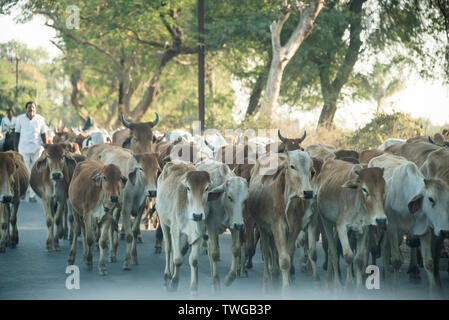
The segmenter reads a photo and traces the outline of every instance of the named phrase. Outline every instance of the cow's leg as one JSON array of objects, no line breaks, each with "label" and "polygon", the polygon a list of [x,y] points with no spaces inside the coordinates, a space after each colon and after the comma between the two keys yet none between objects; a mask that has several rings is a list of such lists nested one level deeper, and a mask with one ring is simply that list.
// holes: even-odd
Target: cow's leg
[{"label": "cow's leg", "polygon": [[139,233],[140,235],[140,226],[142,214],[144,213],[145,207],[144,205],[138,212],[136,217],[133,222],[132,230],[133,234],[132,249],[132,255],[133,263],[137,265],[138,264],[137,251],[136,242],[137,244]]},{"label": "cow's leg", "polygon": [[164,243],[165,247],[165,265],[164,276],[165,286],[167,289],[172,276],[171,263],[172,263],[171,258],[172,253],[171,242],[171,237],[169,229],[167,226],[160,224],[159,223],[159,227],[161,227],[161,231],[164,235],[165,239],[166,239]]},{"label": "cow's leg", "polygon": [[191,252],[189,256],[189,260],[191,275],[190,288],[190,294],[195,296],[197,295],[198,285],[198,256],[199,258],[201,240],[197,239],[191,246]]},{"label": "cow's leg", "polygon": [[84,215],[84,232],[83,253],[83,259],[88,269],[91,270],[93,262],[92,249],[91,247],[94,241],[93,237],[92,222],[93,222],[91,217],[88,213],[88,215]]},{"label": "cow's leg", "polygon": [[440,269],[439,267],[440,263],[441,251],[443,244],[443,237],[440,236],[436,237],[433,233],[431,236],[433,240],[432,253],[433,260],[434,274],[435,282],[437,287],[440,288],[441,286],[441,282],[439,272],[440,274]]},{"label": "cow's leg", "polygon": [[336,227],[339,239],[342,247],[343,255],[345,259],[347,270],[347,274],[345,286],[348,287],[353,285],[353,281],[352,266],[354,256],[349,243],[348,234],[347,230],[346,225],[341,225]]},{"label": "cow's leg", "polygon": [[51,205],[47,200],[45,196],[42,198],[43,206],[46,216],[46,223],[48,234],[46,243],[46,247],[48,251],[52,251],[54,247],[53,242],[54,244],[54,229],[53,227],[54,223],[54,219],[52,211]]},{"label": "cow's leg", "polygon": [[[283,295],[287,295],[289,291],[290,281],[291,256],[289,251],[287,235],[288,231],[288,227],[285,222],[286,221],[282,221],[273,225],[273,235],[275,244],[278,254],[278,258],[279,266],[281,270],[282,274],[282,291]],[[294,248],[294,239],[292,242]]]},{"label": "cow's leg", "polygon": [[67,201],[64,201],[64,210],[62,216],[62,238],[65,240],[67,240],[68,236],[68,212]]},{"label": "cow's leg", "polygon": [[162,248],[163,238],[164,238],[162,230],[159,223],[158,227],[157,225],[156,234],[155,248],[155,252],[156,254],[160,254],[162,252]]},{"label": "cow's leg", "polygon": [[263,285],[263,289],[264,293],[268,293],[271,289],[270,285],[271,279],[271,272],[269,264],[270,260],[269,243],[269,235],[264,231],[260,231],[260,245],[262,253],[264,265]]},{"label": "cow's leg", "polygon": [[2,230],[1,235],[0,248],[0,252],[5,252],[9,236],[8,232],[9,222],[9,204],[0,204],[1,224],[1,228]]},{"label": "cow's leg", "polygon": [[307,264],[308,256],[307,258],[308,253],[308,249],[305,247],[308,247],[307,241],[307,237],[308,235],[307,230],[303,230],[299,233],[297,241],[297,246],[299,253],[299,267],[302,272],[306,272],[307,270]]},{"label": "cow's leg", "polygon": [[[381,254],[383,266],[384,280],[387,285],[391,285],[390,268],[391,258],[390,241],[388,233],[388,229],[387,230],[384,234],[383,238],[381,242]],[[387,226],[387,228],[391,227]]]},{"label": "cow's leg", "polygon": [[12,205],[13,206],[12,211],[12,213],[10,221],[12,229],[11,247],[14,249],[19,242],[19,238],[17,224],[17,215],[20,202],[20,198],[18,196],[17,198]]},{"label": "cow's leg", "polygon": [[[99,245],[100,255],[98,264],[98,268],[100,275],[105,275],[108,273],[107,272],[104,259],[105,253],[107,246],[108,240],[108,236],[111,225],[113,218],[111,214],[106,214],[102,219],[102,220],[98,226],[97,226],[100,231]],[[109,249],[112,250],[112,248]]]},{"label": "cow's leg", "polygon": [[63,201],[59,201],[57,207],[57,209],[54,220],[56,228],[56,236],[54,239],[54,246],[55,250],[59,250],[59,238],[63,238],[64,234],[63,227],[63,215],[66,210],[66,203],[65,198]]},{"label": "cow's leg", "polygon": [[231,231],[232,245],[231,250],[232,258],[231,267],[229,272],[225,278],[224,282],[226,286],[228,286],[232,284],[232,283],[235,279],[237,275],[238,268],[241,262],[240,260],[241,256],[241,246],[240,231],[238,230],[232,229]]},{"label": "cow's leg", "polygon": [[246,258],[245,265],[247,269],[251,269],[252,267],[252,259],[255,253],[255,227],[253,224],[247,225],[245,223],[245,238],[246,254]]},{"label": "cow's leg", "polygon": [[72,241],[73,239],[74,218],[73,209],[68,198],[67,197],[66,204],[68,216],[68,235],[69,241]]},{"label": "cow's leg", "polygon": [[394,287],[397,287],[399,279],[399,272],[402,262],[402,257],[401,253],[399,249],[399,233],[397,229],[397,228],[392,225],[387,230],[389,238],[388,240],[390,244],[391,259],[391,263],[393,267],[394,275]]},{"label": "cow's leg", "polygon": [[337,243],[337,239],[334,237],[333,228],[332,224],[323,218],[321,220],[325,235],[326,235],[328,252],[327,272],[326,276],[328,285],[331,278],[332,270],[334,274],[334,285],[337,287],[341,287],[338,269]]},{"label": "cow's leg", "polygon": [[179,280],[179,271],[181,266],[183,262],[183,256],[181,252],[181,235],[178,229],[172,229],[171,232],[172,240],[173,266],[173,274],[170,283],[170,289],[174,291],[176,291],[178,286]]},{"label": "cow's leg", "polygon": [[361,289],[363,284],[363,280],[362,278],[364,273],[365,267],[366,256],[368,252],[368,245],[369,235],[368,228],[365,228],[362,235],[357,235],[357,250],[356,255],[354,261],[356,272],[356,288]]},{"label": "cow's leg", "polygon": [[131,255],[133,239],[131,220],[131,217],[129,212],[128,206],[127,206],[122,209],[122,230],[124,230],[126,245],[126,249],[125,260],[123,265],[123,269],[126,270],[131,270]]},{"label": "cow's leg", "polygon": [[239,234],[240,240],[240,246],[241,250],[240,251],[240,264],[239,268],[240,268],[239,272],[240,272],[239,276],[242,277],[246,278],[249,276],[248,275],[245,262],[246,260],[246,252],[245,235],[245,231],[244,229],[240,231],[240,236]]},{"label": "cow's leg", "polygon": [[427,231],[424,235],[420,236],[421,252],[422,250],[424,268],[428,276],[429,290],[432,294],[439,287],[435,279],[434,271],[434,267],[431,246],[431,231]]},{"label": "cow's leg", "polygon": [[[211,282],[212,288],[214,293],[218,293],[220,290],[220,282],[217,263],[219,258],[218,235],[213,228],[208,228],[209,237],[207,243],[208,247],[207,252],[209,257],[211,277]],[[197,240],[200,242],[202,240]]]},{"label": "cow's leg", "polygon": [[[81,219],[79,215],[74,213],[75,214],[72,214],[73,219],[73,223],[71,228],[72,234],[71,238],[72,243],[69,255],[68,261],[68,265],[73,265],[75,261],[76,253],[76,249],[77,239],[80,234],[81,226],[82,228],[82,223]],[[85,233],[84,231],[83,234]]]},{"label": "cow's leg", "polygon": [[110,255],[109,260],[112,264],[113,263],[117,262],[117,254],[119,241],[118,228],[118,223],[120,216],[121,212],[121,208],[115,208],[113,211],[112,219],[111,220],[111,224],[109,228],[110,238],[110,249],[109,251]]},{"label": "cow's leg", "polygon": [[310,222],[307,228],[308,252],[308,258],[311,266],[312,272],[312,276],[315,281],[319,281],[319,277],[317,269],[317,257],[316,238],[317,234],[318,216],[316,213],[314,213]]}]

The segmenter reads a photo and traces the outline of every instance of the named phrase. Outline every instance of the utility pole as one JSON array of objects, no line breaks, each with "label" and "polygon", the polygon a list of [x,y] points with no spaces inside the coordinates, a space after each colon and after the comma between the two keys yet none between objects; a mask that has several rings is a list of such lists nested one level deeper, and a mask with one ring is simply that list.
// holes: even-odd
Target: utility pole
[{"label": "utility pole", "polygon": [[204,93],[205,89],[205,67],[204,69],[205,61],[204,33],[204,0],[198,0],[198,34],[199,32],[198,44],[199,48],[198,53],[198,106],[199,120],[201,124],[201,131],[204,132],[205,120],[205,97]]},{"label": "utility pole", "polygon": [[19,58],[17,54],[16,55],[15,59],[16,61],[16,78],[15,95],[15,102],[14,100],[16,110],[18,110],[18,72]]}]

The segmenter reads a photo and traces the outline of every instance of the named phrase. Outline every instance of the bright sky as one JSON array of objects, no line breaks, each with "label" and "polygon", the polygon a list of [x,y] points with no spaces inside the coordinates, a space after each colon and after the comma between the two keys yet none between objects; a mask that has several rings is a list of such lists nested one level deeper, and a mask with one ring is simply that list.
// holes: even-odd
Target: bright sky
[{"label": "bright sky", "polygon": [[[429,119],[435,125],[443,125],[449,123],[449,87],[423,80],[411,78],[405,90],[392,97],[389,101],[393,101],[395,106],[395,110],[410,113],[414,118],[423,117]],[[42,46],[49,52],[51,57],[57,56],[61,52],[49,41],[57,35],[53,29],[45,26],[45,20],[42,16],[37,16],[31,21],[25,24],[16,24],[11,16],[0,15],[0,43],[15,40],[25,43],[29,46],[35,48]],[[356,129],[369,122],[375,109],[374,104],[368,102],[361,104],[353,103],[338,109],[335,118],[337,125],[350,129]],[[317,123],[319,115],[319,110],[312,112],[291,113],[290,119],[300,119],[300,127],[307,125],[313,125]],[[237,89],[236,102],[239,109],[247,108],[249,93]],[[238,83],[233,82],[236,89],[240,88]],[[234,115],[236,116],[239,112],[237,109]]]}]

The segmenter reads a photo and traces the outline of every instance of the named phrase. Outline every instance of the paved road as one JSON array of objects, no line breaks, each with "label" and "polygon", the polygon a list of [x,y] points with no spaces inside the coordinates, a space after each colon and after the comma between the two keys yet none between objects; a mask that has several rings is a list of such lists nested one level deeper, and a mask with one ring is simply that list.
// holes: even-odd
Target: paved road
[{"label": "paved road", "polygon": [[[65,285],[69,275],[65,273],[70,245],[67,240],[60,240],[61,251],[48,253],[45,248],[47,232],[41,202],[29,203],[23,201],[19,209],[18,220],[20,243],[16,249],[7,248],[6,253],[0,253],[0,299],[221,299],[225,300],[242,299],[281,299],[280,293],[262,294],[263,264],[259,248],[254,259],[254,268],[250,269],[248,278],[239,278],[229,287],[222,286],[221,294],[215,296],[211,294],[208,257],[204,255],[200,256],[199,265],[199,279],[198,296],[191,297],[188,290],[190,275],[187,256],[181,268],[179,288],[177,292],[166,292],[163,286],[164,254],[154,254],[155,230],[142,230],[144,243],[138,244],[139,265],[133,267],[131,271],[122,270],[125,248],[124,241],[120,241],[117,263],[106,263],[108,275],[100,276],[96,268],[98,260],[99,252],[94,249],[94,270],[89,272],[82,262],[82,241],[78,240],[77,255],[75,263],[80,268],[80,290],[68,290]],[[424,270],[420,270],[424,279],[419,283],[409,281],[406,272],[407,265],[403,265],[402,269],[400,290],[394,294],[380,283],[381,290],[365,290],[361,292],[354,292],[350,290],[332,291],[324,288],[323,252],[319,244],[318,262],[321,284],[316,285],[308,274],[300,272],[297,267],[296,281],[287,299],[428,299]],[[222,235],[220,244],[222,252],[219,264],[219,272],[222,283],[230,265],[230,235]],[[449,298],[449,278],[447,272],[442,272],[443,292],[441,297],[445,299]],[[294,265],[298,264],[297,258]]]}]

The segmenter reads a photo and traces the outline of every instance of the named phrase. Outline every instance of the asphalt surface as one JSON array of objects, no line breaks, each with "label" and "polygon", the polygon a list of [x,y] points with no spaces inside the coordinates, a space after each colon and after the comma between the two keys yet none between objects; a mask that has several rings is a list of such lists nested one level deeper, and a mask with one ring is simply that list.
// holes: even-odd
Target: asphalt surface
[{"label": "asphalt surface", "polygon": [[[40,200],[36,203],[21,202],[18,215],[19,245],[13,249],[8,247],[5,253],[0,253],[0,299],[124,299],[144,299],[175,300],[204,299],[234,300],[299,299],[443,299],[449,299],[449,277],[447,272],[442,271],[441,276],[443,289],[439,296],[430,296],[427,292],[427,282],[425,271],[421,269],[421,282],[410,281],[407,274],[408,261],[402,265],[399,290],[392,290],[386,287],[381,278],[379,290],[328,289],[325,283],[325,272],[322,267],[324,259],[322,247],[318,242],[318,269],[321,280],[317,285],[308,273],[299,271],[298,262],[298,250],[295,257],[296,279],[288,296],[283,297],[280,291],[267,294],[262,292],[263,263],[259,247],[253,261],[254,267],[248,270],[248,278],[237,278],[230,287],[224,286],[223,281],[230,265],[230,235],[225,234],[220,237],[221,257],[219,264],[219,271],[221,283],[221,292],[217,295],[212,294],[209,271],[209,261],[207,255],[201,255],[199,261],[198,295],[193,297],[189,293],[190,270],[187,255],[181,268],[179,286],[177,292],[169,292],[165,290],[163,277],[165,262],[165,253],[154,254],[155,230],[142,230],[143,242],[137,245],[139,265],[134,265],[130,271],[123,271],[122,266],[125,253],[125,243],[120,239],[117,263],[108,263],[106,252],[105,258],[108,274],[104,276],[99,275],[97,267],[99,251],[93,248],[93,270],[89,271],[84,264],[82,257],[82,239],[78,238],[76,264],[80,269],[80,289],[66,289],[66,280],[71,274],[66,274],[67,260],[70,248],[69,240],[60,240],[60,251],[47,252],[46,247],[47,230],[45,224],[45,216]],[[442,259],[442,264],[446,269],[448,259]],[[345,265],[341,260],[344,281]]]}]

